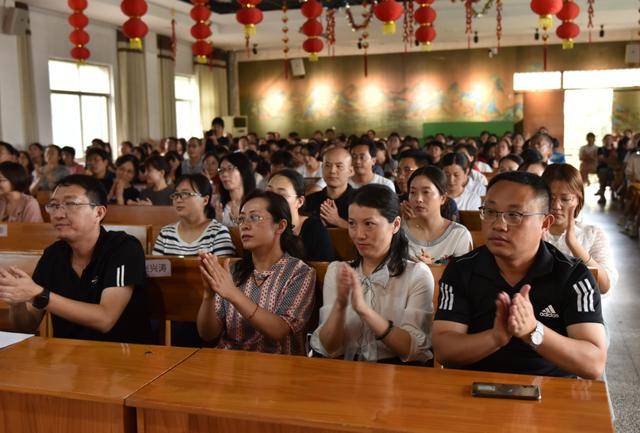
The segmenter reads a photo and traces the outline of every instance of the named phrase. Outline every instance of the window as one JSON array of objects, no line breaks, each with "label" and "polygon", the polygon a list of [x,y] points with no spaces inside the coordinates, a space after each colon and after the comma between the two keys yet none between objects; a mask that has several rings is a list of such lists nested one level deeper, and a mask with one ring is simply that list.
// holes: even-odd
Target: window
[{"label": "window", "polygon": [[188,139],[193,136],[202,136],[202,131],[199,102],[198,86],[195,78],[191,76],[175,75],[176,120],[177,137]]},{"label": "window", "polygon": [[109,67],[65,61],[49,60],[49,81],[51,104],[53,143],[60,146],[70,146],[74,148],[78,158],[84,157],[85,149],[91,145],[91,140],[97,138],[110,142],[110,122],[111,84],[110,72]]}]

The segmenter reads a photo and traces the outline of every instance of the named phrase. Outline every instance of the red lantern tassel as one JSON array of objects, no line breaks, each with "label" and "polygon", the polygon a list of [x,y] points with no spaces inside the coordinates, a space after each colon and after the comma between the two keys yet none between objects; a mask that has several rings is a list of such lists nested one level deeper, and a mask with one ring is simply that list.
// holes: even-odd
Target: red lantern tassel
[{"label": "red lantern tassel", "polygon": [[368,77],[368,62],[367,53],[365,49],[363,61],[364,61],[364,74],[365,78]]}]

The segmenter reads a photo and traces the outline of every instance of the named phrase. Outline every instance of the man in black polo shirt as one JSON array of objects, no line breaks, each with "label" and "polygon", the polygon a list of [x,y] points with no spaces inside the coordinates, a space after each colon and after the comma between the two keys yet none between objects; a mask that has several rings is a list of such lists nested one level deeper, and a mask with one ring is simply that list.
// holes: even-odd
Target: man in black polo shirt
[{"label": "man in black polo shirt", "polygon": [[354,189],[348,183],[353,171],[351,160],[351,156],[346,149],[339,147],[333,147],[324,154],[322,168],[323,178],[326,183],[326,187],[315,193],[308,195],[305,200],[304,212],[310,215],[314,215],[320,217],[328,227],[337,227],[348,228],[348,209]]},{"label": "man in black polo shirt", "polygon": [[490,182],[481,215],[483,219],[482,229],[487,241],[486,245],[456,259],[448,265],[441,280],[438,307],[432,331],[436,357],[445,365],[477,370],[556,376],[578,376],[591,379],[599,378],[603,373],[606,360],[606,347],[599,292],[592,275],[581,261],[566,256],[551,245],[542,241],[542,234],[553,224],[553,217],[549,212],[550,192],[540,177],[529,173],[509,172],[498,175]]},{"label": "man in black polo shirt", "polygon": [[10,304],[12,322],[17,329],[28,332],[34,331],[40,324],[46,309],[52,314],[53,332],[54,337],[139,343],[150,342],[150,324],[145,292],[145,259],[143,249],[137,239],[122,232],[107,232],[100,224],[106,212],[106,193],[99,180],[86,175],[71,175],[61,180],[44,209],[51,215],[51,223],[56,229],[59,239],[45,250],[37,265],[32,278],[18,268],[0,269],[0,299]]}]

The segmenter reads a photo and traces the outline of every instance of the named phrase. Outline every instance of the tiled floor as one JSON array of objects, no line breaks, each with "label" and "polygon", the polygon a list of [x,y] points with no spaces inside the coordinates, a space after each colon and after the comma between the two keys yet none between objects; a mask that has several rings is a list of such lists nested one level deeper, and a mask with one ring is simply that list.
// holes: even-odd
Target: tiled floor
[{"label": "tiled floor", "polygon": [[604,313],[611,339],[608,353],[607,374],[608,384],[616,418],[615,423],[616,433],[640,433],[640,243],[619,232],[620,227],[615,224],[619,217],[617,205],[608,203],[604,209],[598,206],[593,195],[594,189],[589,187],[586,207],[582,214],[586,223],[598,225],[607,233],[620,276],[617,286],[604,298]]}]

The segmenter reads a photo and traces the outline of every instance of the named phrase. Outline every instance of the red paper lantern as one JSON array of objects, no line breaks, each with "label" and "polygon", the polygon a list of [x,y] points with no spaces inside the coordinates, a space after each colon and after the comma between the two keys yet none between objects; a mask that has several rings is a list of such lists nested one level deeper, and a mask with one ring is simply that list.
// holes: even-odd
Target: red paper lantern
[{"label": "red paper lantern", "polygon": [[323,8],[321,3],[316,0],[307,0],[301,7],[301,11],[302,15],[309,19],[318,18],[322,13]]},{"label": "red paper lantern", "polygon": [[124,14],[129,17],[140,17],[146,14],[148,7],[145,0],[126,0],[121,3],[121,9]]},{"label": "red paper lantern", "polygon": [[311,38],[305,40],[303,44],[303,48],[305,52],[310,53],[310,58],[309,56],[310,61],[314,62],[318,60],[318,53],[323,50],[324,45],[321,39],[315,37]]},{"label": "red paper lantern", "polygon": [[575,2],[571,1],[565,1],[561,10],[556,14],[557,18],[563,21],[571,21],[577,18],[580,12],[580,7]]},{"label": "red paper lantern", "polygon": [[437,16],[436,11],[432,8],[428,6],[423,5],[415,11],[414,16],[416,23],[423,24],[432,23],[436,20]]},{"label": "red paper lantern", "polygon": [[557,28],[556,33],[557,36],[562,39],[562,45],[563,49],[572,49],[574,45],[574,39],[580,34],[580,29],[578,25],[573,22],[578,16],[580,12],[580,7],[572,0],[565,0],[562,9],[555,15],[564,22]]},{"label": "red paper lantern", "polygon": [[580,34],[580,29],[578,25],[572,22],[565,22],[559,26],[556,31],[557,36],[562,39],[566,39],[568,40],[576,38]]},{"label": "red paper lantern", "polygon": [[86,61],[90,56],[90,52],[86,47],[82,46],[83,47],[74,47],[71,51],[71,57],[75,59],[82,62]]},{"label": "red paper lantern", "polygon": [[88,44],[90,40],[90,38],[89,34],[85,31],[81,29],[77,29],[73,31],[72,31],[69,37],[70,42],[75,46],[83,46]]},{"label": "red paper lantern", "polygon": [[89,21],[87,17],[81,12],[77,12],[69,16],[68,21],[71,26],[75,28],[80,29],[84,28],[87,26]]},{"label": "red paper lantern", "polygon": [[553,15],[557,14],[562,8],[563,4],[562,0],[532,0],[530,6],[533,12],[539,15],[539,27],[544,31],[546,31],[552,27],[553,23]]},{"label": "red paper lantern", "polygon": [[211,14],[211,13],[210,9],[203,5],[198,5],[194,6],[190,12],[190,14],[191,18],[195,21],[206,21],[210,18]]},{"label": "red paper lantern", "polygon": [[123,33],[130,39],[130,47],[133,49],[142,50],[142,40],[148,32],[148,27],[141,18],[147,11],[147,5],[145,0],[123,0],[121,4],[121,9],[125,15],[130,18],[123,24],[122,29]]},{"label": "red paper lantern", "polygon": [[207,58],[213,51],[213,46],[210,42],[202,40],[198,40],[192,44],[192,51],[194,55],[200,63],[206,63]]},{"label": "red paper lantern", "polygon": [[68,0],[68,7],[72,10],[77,11],[81,11],[86,9],[88,5],[87,0]]},{"label": "red paper lantern", "polygon": [[416,0],[416,3],[422,6],[424,5],[428,6],[434,3],[436,1],[434,0]]},{"label": "red paper lantern", "polygon": [[255,7],[250,7],[246,8],[243,8],[237,11],[236,18],[239,23],[244,25],[244,32],[246,37],[255,35],[256,32],[255,27],[258,24],[263,20],[263,12],[259,9]]},{"label": "red paper lantern", "polygon": [[394,0],[382,0],[375,6],[374,12],[377,18],[384,23],[383,30],[383,34],[394,34],[396,31],[396,25],[395,21],[399,19],[402,14],[404,9],[402,5]]},{"label": "red paper lantern", "polygon": [[422,26],[417,29],[415,33],[415,40],[419,42],[425,49],[429,49],[431,43],[436,37],[436,31],[432,26],[428,25],[429,26]]},{"label": "red paper lantern", "polygon": [[321,23],[315,19],[308,19],[303,25],[301,29],[303,34],[309,37],[316,37],[322,35],[323,27]]},{"label": "red paper lantern", "polygon": [[197,22],[191,29],[191,34],[196,40],[205,39],[206,39],[212,35],[212,32],[210,27],[203,22]]}]

